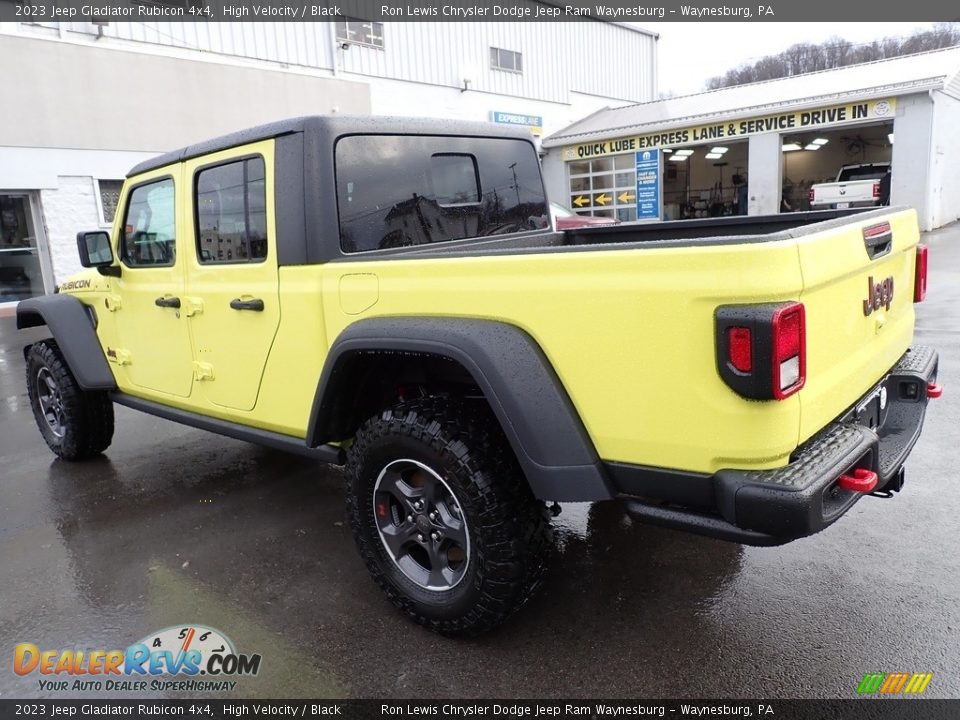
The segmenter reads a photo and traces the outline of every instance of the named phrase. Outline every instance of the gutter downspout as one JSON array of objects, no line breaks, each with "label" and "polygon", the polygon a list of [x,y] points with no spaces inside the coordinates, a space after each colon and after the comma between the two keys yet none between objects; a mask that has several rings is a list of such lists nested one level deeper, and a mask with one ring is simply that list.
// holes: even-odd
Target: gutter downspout
[{"label": "gutter downspout", "polygon": [[929,124],[929,141],[930,147],[928,161],[928,172],[925,174],[924,193],[926,200],[925,217],[927,230],[935,227],[933,213],[933,198],[931,190],[934,184],[932,175],[936,163],[937,155],[937,144],[935,138],[935,125],[937,105],[934,94],[936,90],[932,88],[928,90],[928,95],[931,105]]},{"label": "gutter downspout", "polygon": [[328,30],[330,53],[332,73],[334,77],[337,77],[339,73],[338,64],[338,52],[339,44],[336,37],[336,27],[334,22],[328,22]]}]

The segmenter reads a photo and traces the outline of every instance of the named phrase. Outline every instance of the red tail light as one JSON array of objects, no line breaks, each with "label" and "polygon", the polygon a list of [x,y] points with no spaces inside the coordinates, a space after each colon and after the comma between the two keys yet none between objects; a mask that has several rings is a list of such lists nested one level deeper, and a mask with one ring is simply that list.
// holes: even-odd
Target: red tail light
[{"label": "red tail light", "polygon": [[808,196],[809,202],[814,202],[815,198],[815,191],[811,188],[809,191]]},{"label": "red tail light", "polygon": [[926,245],[921,244],[917,246],[916,253],[914,295],[914,302],[922,302],[925,298],[927,287],[928,249]]},{"label": "red tail light", "polygon": [[771,303],[718,306],[715,311],[715,346],[717,369],[721,378],[730,388],[743,397],[758,400],[783,400],[804,387],[806,372],[805,339],[805,308],[800,302]]},{"label": "red tail light", "polygon": [[874,182],[872,190],[872,194],[874,198],[879,198],[880,196],[880,183],[878,182]]},{"label": "red tail light", "polygon": [[733,327],[728,329],[728,350],[729,360],[732,366],[738,371],[744,373],[748,373],[752,371],[752,339],[750,329],[745,327]]},{"label": "red tail light", "polygon": [[783,399],[800,390],[805,382],[805,315],[804,306],[799,303],[793,303],[777,310],[772,317],[772,360],[773,398]]}]

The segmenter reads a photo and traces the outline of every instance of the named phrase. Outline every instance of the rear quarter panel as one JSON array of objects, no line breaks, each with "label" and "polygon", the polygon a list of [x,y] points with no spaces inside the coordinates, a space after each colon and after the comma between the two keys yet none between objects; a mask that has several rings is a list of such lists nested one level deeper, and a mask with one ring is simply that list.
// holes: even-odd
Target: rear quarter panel
[{"label": "rear quarter panel", "polygon": [[[803,287],[794,239],[774,242],[697,247],[671,247],[421,259],[412,256],[330,263],[324,266],[323,303],[324,320],[331,343],[348,324],[365,317],[414,315],[485,318],[513,324],[527,331],[542,347],[571,396],[602,459],[705,472],[729,466],[763,468],[781,466],[797,444],[801,402],[796,396],[781,402],[746,402],[721,381],[715,366],[714,311],[719,304],[797,300]],[[357,313],[355,298],[343,295],[344,277],[356,274],[376,277],[377,295],[369,307]]]}]

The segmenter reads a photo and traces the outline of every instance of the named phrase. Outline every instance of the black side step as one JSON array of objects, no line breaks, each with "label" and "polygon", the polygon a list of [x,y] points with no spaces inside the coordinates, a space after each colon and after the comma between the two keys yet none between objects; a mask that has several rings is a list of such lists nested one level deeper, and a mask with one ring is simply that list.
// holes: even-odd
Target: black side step
[{"label": "black side step", "polygon": [[118,392],[113,392],[109,395],[115,403],[169,420],[247,442],[273,448],[336,465],[343,465],[345,461],[345,453],[340,447],[325,445],[314,447],[307,446],[304,439],[242,425],[235,423],[194,413]]}]

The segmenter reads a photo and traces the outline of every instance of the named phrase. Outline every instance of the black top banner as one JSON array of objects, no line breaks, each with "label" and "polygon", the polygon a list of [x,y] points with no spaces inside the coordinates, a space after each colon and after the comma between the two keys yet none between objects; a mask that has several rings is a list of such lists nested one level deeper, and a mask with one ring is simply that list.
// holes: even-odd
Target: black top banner
[{"label": "black top banner", "polygon": [[742,21],[756,22],[773,21],[895,21],[916,22],[960,20],[958,5],[940,0],[913,0],[909,3],[880,0],[869,3],[837,3],[832,0],[767,0],[763,2],[718,2],[714,0],[673,0],[669,3],[621,0],[554,2],[537,2],[530,0],[351,0],[336,2],[326,0],[0,0],[0,21],[42,22],[47,21],[115,22],[174,21],[191,22],[216,21],[242,22],[275,21],[315,22],[359,19],[378,22],[391,21],[499,21],[504,22],[585,21],[632,22],[662,21],[693,22]]}]

